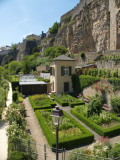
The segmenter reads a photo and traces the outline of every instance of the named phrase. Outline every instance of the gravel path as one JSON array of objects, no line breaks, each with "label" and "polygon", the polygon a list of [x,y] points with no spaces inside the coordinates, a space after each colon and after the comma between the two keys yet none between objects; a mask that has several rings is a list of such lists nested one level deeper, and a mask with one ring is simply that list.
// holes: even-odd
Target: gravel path
[{"label": "gravel path", "polygon": [[38,157],[38,160],[44,160],[44,144],[48,145],[47,146],[47,160],[55,160],[55,155],[51,150],[44,135],[40,126],[37,119],[33,109],[32,108],[31,104],[30,103],[28,98],[24,99],[25,108],[26,110],[27,116],[26,120],[27,119],[28,126],[30,129],[31,134],[34,140],[35,140]]},{"label": "gravel path", "polygon": [[[8,124],[5,122],[0,122],[0,160],[7,160],[8,152],[8,136],[6,134],[6,129],[8,128]],[[11,83],[9,83],[9,90],[7,99],[6,103],[7,107],[12,103],[12,92]]]}]

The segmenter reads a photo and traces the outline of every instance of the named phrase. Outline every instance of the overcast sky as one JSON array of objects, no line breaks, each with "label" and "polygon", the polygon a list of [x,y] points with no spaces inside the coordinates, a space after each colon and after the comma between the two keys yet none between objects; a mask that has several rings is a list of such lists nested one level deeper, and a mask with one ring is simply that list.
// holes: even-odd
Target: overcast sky
[{"label": "overcast sky", "polygon": [[40,35],[42,31],[47,32],[49,28],[53,25],[53,23],[57,21],[58,23],[60,20],[60,16],[62,15],[74,7],[79,3],[79,0],[59,0],[61,1],[55,0],[0,0],[0,46],[7,45],[12,45],[10,44],[21,42],[25,36],[31,34],[35,34]]}]

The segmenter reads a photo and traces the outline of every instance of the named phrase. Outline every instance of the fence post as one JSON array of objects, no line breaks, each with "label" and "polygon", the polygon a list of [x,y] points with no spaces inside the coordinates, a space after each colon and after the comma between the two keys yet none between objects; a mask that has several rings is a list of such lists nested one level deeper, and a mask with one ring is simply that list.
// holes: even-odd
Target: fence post
[{"label": "fence post", "polygon": [[44,159],[47,160],[47,156],[46,149],[46,145],[44,143]]},{"label": "fence post", "polygon": [[63,159],[64,157],[63,156],[64,148],[62,148],[62,160],[65,160]]},{"label": "fence post", "polygon": [[63,148],[63,160],[65,160],[65,148]]}]

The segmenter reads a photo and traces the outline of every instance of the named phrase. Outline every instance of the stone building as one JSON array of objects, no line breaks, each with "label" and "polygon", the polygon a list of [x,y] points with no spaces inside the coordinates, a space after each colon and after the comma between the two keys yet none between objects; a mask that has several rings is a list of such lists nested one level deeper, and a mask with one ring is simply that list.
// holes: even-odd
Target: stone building
[{"label": "stone building", "polygon": [[66,93],[71,92],[73,91],[72,86],[72,84],[71,75],[75,73],[75,60],[64,55],[60,55],[59,57],[55,58],[51,64],[50,69],[50,78],[51,88],[51,92],[60,93]]},{"label": "stone building", "polygon": [[113,50],[120,49],[120,0],[80,0],[80,3],[74,8],[65,14],[61,17],[61,27],[60,31],[56,34],[54,45],[63,45],[68,48],[70,53],[80,53],[80,51],[96,52],[109,50]]}]

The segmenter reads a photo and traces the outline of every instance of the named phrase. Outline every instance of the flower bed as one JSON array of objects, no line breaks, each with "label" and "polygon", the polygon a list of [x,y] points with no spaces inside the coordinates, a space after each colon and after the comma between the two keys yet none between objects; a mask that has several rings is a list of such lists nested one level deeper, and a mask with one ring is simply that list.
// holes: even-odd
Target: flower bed
[{"label": "flower bed", "polygon": [[71,110],[71,113],[74,115],[84,123],[100,135],[103,136],[107,136],[109,137],[117,135],[120,133],[120,120],[115,114],[109,113],[105,111],[100,111],[102,112],[98,115],[99,114],[93,114],[92,116],[88,117],[87,114],[87,109],[88,111],[87,107],[83,106],[76,106],[75,108]]},{"label": "flower bed", "polygon": [[102,137],[100,140],[98,140],[94,143],[87,147],[83,149],[76,149],[70,152],[69,153],[66,159],[69,160],[74,160],[78,159],[83,160],[89,160],[87,159],[94,160],[119,160],[120,158],[120,142],[115,143],[111,144],[107,138]]},{"label": "flower bed", "polygon": [[12,104],[9,107],[5,108],[5,109],[2,116],[3,120],[7,121],[9,123],[9,127],[7,128],[8,142],[8,160],[16,160],[20,159],[29,160],[36,160],[37,158],[37,156],[35,147],[34,142],[32,138],[27,132],[25,116],[26,116],[25,107],[24,108],[23,104],[14,104],[16,103]]},{"label": "flower bed", "polygon": [[43,109],[54,108],[56,104],[55,102],[46,95],[36,95],[32,96],[29,96],[29,99],[31,104],[34,109],[34,110],[39,109]]},{"label": "flower bed", "polygon": [[[59,147],[62,148],[62,147],[67,148],[71,148],[76,147],[81,145],[86,144],[93,142],[94,137],[92,133],[91,133],[76,121],[66,113],[64,113],[64,115],[62,123],[59,129]],[[36,110],[35,112],[38,119],[40,125],[48,142],[51,147],[55,147],[55,128],[52,124],[52,119],[50,115],[51,111],[52,110]]]},{"label": "flower bed", "polygon": [[60,105],[65,106],[69,106],[74,107],[76,105],[80,105],[85,103],[81,100],[79,99],[78,99],[66,94],[62,95],[60,94],[56,94],[58,95],[51,94],[51,97],[55,99]]}]

